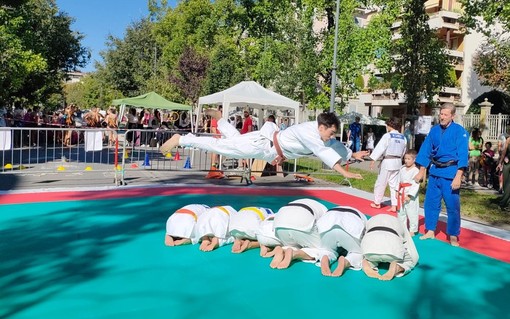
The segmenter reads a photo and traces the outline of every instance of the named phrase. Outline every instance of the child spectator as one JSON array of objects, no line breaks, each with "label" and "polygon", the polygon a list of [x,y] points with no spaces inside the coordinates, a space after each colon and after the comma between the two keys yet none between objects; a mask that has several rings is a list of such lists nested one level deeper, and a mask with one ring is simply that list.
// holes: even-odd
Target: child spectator
[{"label": "child spectator", "polygon": [[399,187],[397,191],[397,207],[398,217],[404,227],[407,228],[407,221],[409,218],[409,227],[410,235],[413,236],[418,232],[418,221],[419,199],[419,184],[414,179],[417,174],[418,174],[419,170],[416,166],[415,162],[417,153],[415,150],[408,150],[404,156],[404,164],[399,173],[399,181],[400,179]]},{"label": "child spectator", "polygon": [[489,140],[484,146],[485,148],[482,153],[481,160],[481,164],[483,172],[483,178],[484,186],[491,188],[493,187],[493,177],[495,166],[495,161],[494,159],[495,153],[492,149],[492,144]]}]

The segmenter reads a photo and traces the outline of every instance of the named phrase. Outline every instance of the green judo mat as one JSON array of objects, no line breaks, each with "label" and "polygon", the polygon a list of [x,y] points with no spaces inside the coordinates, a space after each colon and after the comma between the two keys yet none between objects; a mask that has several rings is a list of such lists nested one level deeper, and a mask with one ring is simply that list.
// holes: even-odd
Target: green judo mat
[{"label": "green judo mat", "polygon": [[[0,318],[124,318],[327,318],[478,318],[508,318],[510,309],[510,265],[436,240],[421,241],[415,236],[415,242],[420,255],[419,264],[409,275],[386,282],[368,278],[363,272],[348,270],[341,278],[323,277],[318,266],[298,261],[283,271],[269,268],[270,258],[260,258],[258,248],[239,254],[232,254],[230,244],[208,253],[200,252],[197,246],[165,247],[164,240],[166,219],[174,210],[188,204],[230,205],[237,209],[247,206],[263,206],[276,210],[297,197],[179,195],[175,196],[154,196],[99,200],[90,200],[0,205]],[[334,204],[322,202],[329,208]]]}]

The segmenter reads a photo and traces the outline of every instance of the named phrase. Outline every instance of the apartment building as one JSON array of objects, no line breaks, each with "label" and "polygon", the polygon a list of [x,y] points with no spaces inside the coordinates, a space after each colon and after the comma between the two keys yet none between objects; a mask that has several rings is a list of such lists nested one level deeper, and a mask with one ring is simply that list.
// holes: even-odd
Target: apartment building
[{"label": "apartment building", "polygon": [[[458,0],[429,0],[424,3],[426,11],[429,15],[429,25],[447,45],[445,49],[451,60],[455,73],[455,85],[451,87],[445,87],[434,99],[440,103],[451,102],[458,106],[458,112],[465,113],[472,101],[492,88],[481,85],[476,74],[473,69],[472,61],[477,48],[483,43],[483,36],[477,33],[465,34],[464,29],[459,20],[462,13],[462,6]],[[373,116],[394,116],[401,117],[406,111],[405,95],[400,92],[395,92],[388,88],[360,94],[358,98],[350,101],[348,111],[354,111]],[[357,19],[359,25],[364,26],[371,16],[377,14],[377,9],[371,10],[360,10]],[[426,100],[422,100],[421,115],[436,115],[437,110],[430,109],[426,104]],[[392,26],[393,39],[399,39],[401,21],[396,21]],[[378,71],[374,69],[374,75],[379,75]]]}]

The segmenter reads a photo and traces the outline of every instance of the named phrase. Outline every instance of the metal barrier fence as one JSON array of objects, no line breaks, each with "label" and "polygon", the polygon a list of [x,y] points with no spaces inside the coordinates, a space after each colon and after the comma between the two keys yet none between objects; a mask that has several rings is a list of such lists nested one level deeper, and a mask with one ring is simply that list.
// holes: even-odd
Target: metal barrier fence
[{"label": "metal barrier fence", "polygon": [[[202,150],[191,148],[179,148],[171,154],[164,155],[159,152],[159,146],[176,133],[185,133],[181,131],[165,130],[114,130],[99,128],[0,128],[0,154],[1,174],[36,174],[41,181],[50,178],[48,173],[57,173],[61,172],[87,174],[87,172],[105,172],[105,178],[114,178],[115,185],[124,185],[127,176],[141,170],[183,172],[194,171],[208,173],[211,169],[211,153]],[[318,159],[312,156],[286,162],[278,173],[274,167],[260,161],[247,161],[252,165],[244,170],[240,166],[241,162],[235,159],[220,157],[220,169],[228,177],[238,176],[250,183],[252,174],[260,176],[268,175],[301,173],[318,175],[334,173]]]}]

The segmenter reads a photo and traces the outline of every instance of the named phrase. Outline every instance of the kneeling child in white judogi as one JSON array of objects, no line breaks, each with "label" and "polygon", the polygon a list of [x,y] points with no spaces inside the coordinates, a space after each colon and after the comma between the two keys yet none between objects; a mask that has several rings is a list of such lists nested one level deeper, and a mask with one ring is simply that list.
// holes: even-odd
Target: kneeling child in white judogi
[{"label": "kneeling child in white judogi", "polygon": [[[366,216],[355,208],[347,206],[338,206],[330,209],[317,222],[317,228],[320,235],[323,247],[327,248],[335,253],[334,258],[327,258],[331,255],[324,255],[321,259],[321,273],[326,276],[331,276],[338,277],[342,275],[345,269],[350,268],[357,270],[361,270],[363,256],[361,246],[361,240],[364,234],[367,220]],[[336,256],[338,259],[338,265],[334,272],[331,272],[330,264],[336,260]],[[345,257],[342,255],[338,257],[338,250],[340,248],[346,251]]]},{"label": "kneeling child in white judogi", "polygon": [[[415,267],[419,260],[419,256],[414,243],[407,228],[403,227],[397,217],[385,214],[381,214],[373,217],[368,220],[366,228],[366,232],[362,240],[361,245],[363,252],[363,270],[367,276],[383,280],[390,280],[395,277],[400,277],[408,273]],[[379,263],[389,263],[389,269],[384,275],[380,275],[378,269]]]},{"label": "kneeling child in white judogi", "polygon": [[165,245],[170,246],[175,246],[189,244],[197,241],[196,237],[195,228],[198,217],[209,208],[209,206],[200,204],[189,204],[175,211],[167,220],[166,224]]},{"label": "kneeling child in white judogi", "polygon": [[327,209],[324,205],[317,201],[310,199],[300,199],[291,202],[281,208],[275,216],[274,224],[276,237],[282,242],[283,247],[276,247],[273,259],[270,265],[272,268],[283,269],[288,268],[293,260],[301,260],[311,262],[318,262],[325,254],[330,258],[336,258],[332,251],[322,246],[320,236],[317,229],[316,222],[319,219],[326,213]]},{"label": "kneeling child in white judogi", "polygon": [[240,253],[252,248],[260,247],[256,234],[260,227],[261,222],[265,220],[269,216],[273,215],[274,213],[271,209],[262,207],[245,207],[230,216],[229,231],[230,234],[234,239],[232,250],[233,253]]},{"label": "kneeling child in white judogi", "polygon": [[200,250],[205,252],[210,251],[222,246],[233,242],[233,238],[229,235],[228,230],[229,221],[232,214],[236,213],[236,210],[230,206],[217,206],[208,209],[198,218],[196,226],[196,233],[198,240],[200,243]]}]

